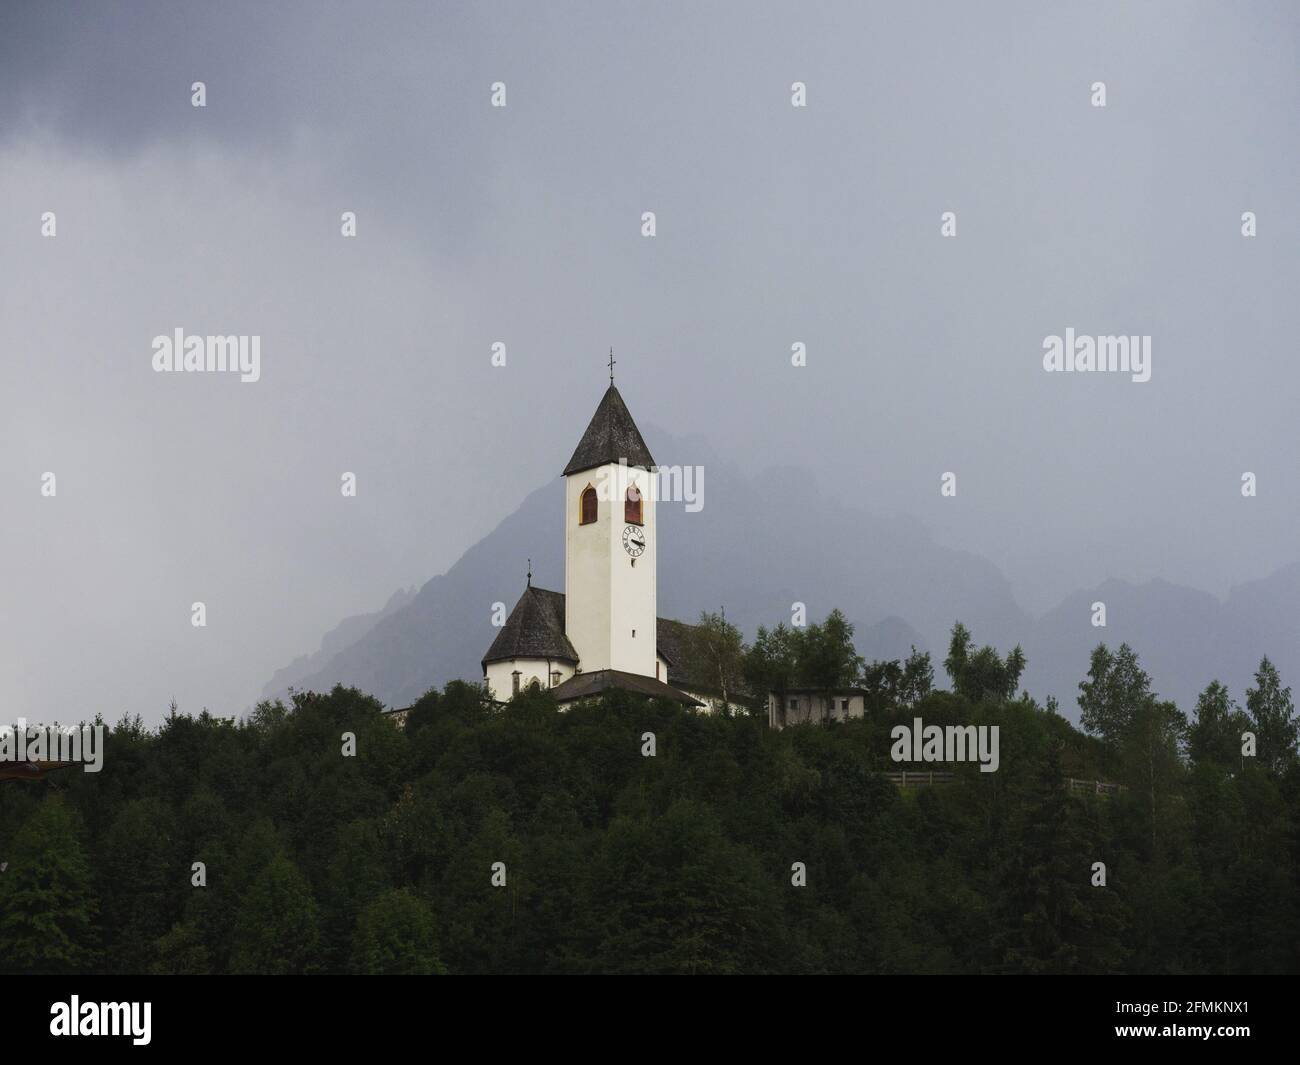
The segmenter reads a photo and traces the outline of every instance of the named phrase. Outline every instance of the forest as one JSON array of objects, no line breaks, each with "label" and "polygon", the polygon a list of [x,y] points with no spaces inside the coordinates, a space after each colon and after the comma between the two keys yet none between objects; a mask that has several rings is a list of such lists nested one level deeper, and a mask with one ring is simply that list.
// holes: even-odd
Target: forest
[{"label": "forest", "polygon": [[[1292,973],[1300,970],[1300,776],[1292,695],[1266,657],[1241,703],[1216,681],[1187,712],[1155,694],[1133,648],[1097,646],[1079,688],[1080,728],[1017,687],[1025,656],[977,646],[957,624],[938,689],[928,655],[864,664],[852,650],[852,627],[837,613],[807,628],[762,630],[750,646],[720,617],[704,616],[689,651],[692,674],[734,694],[854,682],[870,693],[863,719],[769,729],[764,698],[749,712],[710,714],[618,692],[560,711],[546,691],[530,690],[501,706],[464,681],[429,691],[400,719],[364,693],[342,687],[261,704],[244,719],[171,711],[157,728],[127,716],[108,729],[102,772],[55,771],[45,781],[0,783],[0,971],[11,973],[295,974],[630,973]],[[901,788],[890,780],[890,728],[920,716],[929,724],[999,726],[1002,752],[997,773],[955,764],[950,784]],[[1118,785],[1106,794],[1070,788],[1071,779]]]}]

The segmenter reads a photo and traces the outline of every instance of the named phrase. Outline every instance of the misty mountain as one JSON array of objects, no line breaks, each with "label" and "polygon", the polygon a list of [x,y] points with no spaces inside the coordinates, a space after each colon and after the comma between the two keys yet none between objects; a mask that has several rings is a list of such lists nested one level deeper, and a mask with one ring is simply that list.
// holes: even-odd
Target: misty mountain
[{"label": "misty mountain", "polygon": [[368,633],[381,620],[403,608],[415,598],[416,592],[414,588],[395,591],[380,611],[347,617],[323,637],[320,648],[310,655],[300,655],[288,665],[276,671],[271,680],[265,687],[264,692],[284,693],[290,688],[310,688],[304,682],[328,666],[335,655],[354,644]]},{"label": "misty mountain", "polygon": [[[1158,579],[1140,585],[1114,580],[1074,593],[1037,620],[1018,607],[1005,576],[986,558],[940,546],[915,519],[876,515],[825,490],[808,471],[779,467],[751,477],[717,457],[703,441],[671,439],[653,431],[646,433],[659,464],[701,466],[703,506],[692,514],[682,500],[659,503],[659,615],[694,622],[702,611],[721,609],[751,637],[759,624],[790,623],[794,604],[803,603],[811,621],[839,606],[857,626],[855,643],[867,660],[905,657],[912,645],[933,652],[938,683],[947,682],[941,667],[952,623],[963,620],[979,644],[992,643],[1004,652],[1020,642],[1029,660],[1022,684],[1038,699],[1055,694],[1066,717],[1077,718],[1076,692],[1097,642],[1133,644],[1158,691],[1188,710],[1209,679],[1222,679],[1240,701],[1262,654],[1271,656],[1287,680],[1300,673],[1300,564],[1234,589],[1227,600]],[[434,684],[481,677],[480,659],[495,634],[491,621],[495,603],[510,611],[525,585],[526,559],[532,558],[535,585],[564,590],[562,485],[557,481],[538,489],[445,573],[428,581],[416,594],[398,593],[381,611],[341,622],[315,653],[278,672],[263,691],[269,698],[290,686],[324,690],[339,682],[359,687],[393,706],[407,705]],[[1106,627],[1092,626],[1094,602],[1106,603]]]},{"label": "misty mountain", "polygon": [[[1077,718],[1077,685],[1086,673],[1090,650],[1102,641],[1113,648],[1126,641],[1136,649],[1157,693],[1173,700],[1190,715],[1197,696],[1212,679],[1223,681],[1240,704],[1262,657],[1267,655],[1280,669],[1285,684],[1300,678],[1300,564],[1291,564],[1264,578],[1234,587],[1226,600],[1158,579],[1138,585],[1123,581],[1110,580],[1087,592],[1077,592],[1041,618],[1023,644],[1029,661],[1023,682],[1033,694],[1055,692],[1068,716]],[[1092,603],[1106,604],[1106,627],[1092,627]]]},{"label": "misty mountain", "polygon": [[[943,647],[954,617],[963,617],[985,639],[1016,638],[1028,628],[1029,618],[1014,602],[1007,579],[987,560],[938,546],[915,520],[874,516],[824,491],[805,470],[775,469],[754,478],[716,457],[704,442],[669,439],[653,430],[647,433],[659,464],[699,467],[702,507],[691,513],[685,500],[659,503],[659,615],[694,622],[702,611],[724,609],[728,618],[750,634],[761,624],[789,623],[796,604],[803,604],[811,621],[840,605],[858,625],[858,647],[868,658],[904,656],[913,644],[923,648]],[[406,705],[429,687],[458,677],[479,679],[481,657],[495,635],[491,622],[494,603],[511,609],[525,585],[526,559],[533,560],[534,584],[560,591],[564,588],[562,485],[557,481],[537,490],[444,574],[433,578],[405,605],[345,622],[310,660],[314,668],[281,670],[264,689],[267,696],[281,694],[289,684],[321,690],[339,681],[356,686],[393,705]],[[353,640],[338,648],[337,634],[345,628]]]}]

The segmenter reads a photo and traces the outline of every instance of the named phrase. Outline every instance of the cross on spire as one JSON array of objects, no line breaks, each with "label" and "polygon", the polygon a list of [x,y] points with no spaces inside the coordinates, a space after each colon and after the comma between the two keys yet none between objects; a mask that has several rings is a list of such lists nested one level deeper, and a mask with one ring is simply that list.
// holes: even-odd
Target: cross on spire
[{"label": "cross on spire", "polygon": [[527,561],[528,565],[527,572],[527,583],[530,588],[531,586],[531,579],[532,575],[531,568],[531,557]]},{"label": "cross on spire", "polygon": [[616,361],[614,357],[613,349],[611,345],[609,352],[609,359],[610,383],[612,387],[614,381],[614,366]]}]

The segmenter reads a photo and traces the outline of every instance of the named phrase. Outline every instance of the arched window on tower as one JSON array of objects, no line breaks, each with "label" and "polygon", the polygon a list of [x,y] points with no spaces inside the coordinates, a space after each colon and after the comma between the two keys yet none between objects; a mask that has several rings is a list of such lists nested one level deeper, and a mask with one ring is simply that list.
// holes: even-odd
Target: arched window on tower
[{"label": "arched window on tower", "polygon": [[580,509],[580,525],[595,523],[597,519],[597,493],[595,488],[589,484],[581,494]]},{"label": "arched window on tower", "polygon": [[643,500],[638,486],[634,483],[628,487],[625,497],[625,515],[624,519],[626,523],[643,525]]}]

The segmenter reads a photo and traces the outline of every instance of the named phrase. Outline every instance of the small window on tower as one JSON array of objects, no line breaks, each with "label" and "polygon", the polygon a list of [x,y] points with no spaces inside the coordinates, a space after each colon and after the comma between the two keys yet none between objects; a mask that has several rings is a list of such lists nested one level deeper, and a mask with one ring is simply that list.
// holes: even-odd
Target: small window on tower
[{"label": "small window on tower", "polygon": [[594,486],[588,485],[584,490],[581,496],[580,513],[580,525],[595,523],[597,519],[597,494]]},{"label": "small window on tower", "polygon": [[627,490],[625,498],[625,523],[643,525],[643,500],[639,489],[634,482]]}]

